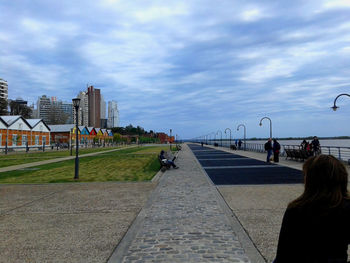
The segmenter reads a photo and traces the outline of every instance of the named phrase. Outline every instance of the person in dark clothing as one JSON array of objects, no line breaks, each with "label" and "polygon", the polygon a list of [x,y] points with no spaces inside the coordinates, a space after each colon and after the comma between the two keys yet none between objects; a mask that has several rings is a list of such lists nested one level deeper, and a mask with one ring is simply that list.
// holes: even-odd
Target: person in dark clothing
[{"label": "person in dark clothing", "polygon": [[238,142],[238,149],[240,150],[242,145],[242,141],[240,139]]},{"label": "person in dark clothing", "polygon": [[320,142],[319,141],[317,137],[318,136],[314,136],[312,142],[311,142],[313,153],[314,155],[318,155],[321,154]]},{"label": "person in dark clothing", "polygon": [[308,143],[305,139],[304,139],[301,144],[300,147],[301,145],[302,150],[306,150]]},{"label": "person in dark clothing", "polygon": [[273,139],[273,150],[274,158],[274,162],[279,162],[279,156],[280,148],[281,148],[279,143],[278,143],[276,139]]},{"label": "person in dark clothing", "polygon": [[272,143],[272,139],[270,137],[266,143],[265,143],[264,147],[267,152],[267,157],[266,162],[269,163],[270,163],[270,159],[273,151]]},{"label": "person in dark clothing", "polygon": [[164,150],[161,150],[160,155],[160,159],[164,162],[166,162],[171,165],[174,169],[178,169],[179,167],[175,165],[174,160],[175,160],[175,156],[173,160],[169,160],[165,157],[165,153]]},{"label": "person in dark clothing", "polygon": [[276,257],[274,263],[346,263],[348,257],[347,252],[350,241],[350,197],[347,189],[348,179],[348,174],[344,165],[332,155],[320,155],[308,158],[303,166],[304,182],[305,188],[303,194],[288,205],[284,215],[280,232]]}]

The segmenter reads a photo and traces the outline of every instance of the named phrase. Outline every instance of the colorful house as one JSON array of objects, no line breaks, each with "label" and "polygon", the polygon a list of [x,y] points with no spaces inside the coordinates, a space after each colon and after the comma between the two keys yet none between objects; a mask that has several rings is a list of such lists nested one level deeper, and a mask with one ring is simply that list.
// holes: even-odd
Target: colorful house
[{"label": "colorful house", "polygon": [[97,133],[95,128],[93,127],[87,127],[87,129],[89,133],[89,141],[91,145],[94,141],[95,136],[96,138]]},{"label": "colorful house", "polygon": [[62,125],[49,125],[49,127],[51,130],[51,142],[55,143],[56,144],[69,144],[72,132],[72,131],[75,126],[74,124],[66,124]]},{"label": "colorful house", "polygon": [[90,138],[90,134],[88,128],[85,126],[79,126],[80,132],[81,130],[81,135],[80,142],[81,144],[85,144],[86,145],[91,143]]},{"label": "colorful house", "polygon": [[31,142],[29,145],[35,146],[37,145],[41,145],[45,144],[46,145],[50,145],[51,138],[50,137],[50,129],[42,119],[27,119],[27,121],[31,127]]},{"label": "colorful house", "polygon": [[[30,144],[31,146],[31,127],[29,123],[21,116],[17,115],[18,116],[1,116],[1,118],[7,125],[7,134],[6,132],[7,143],[8,147],[14,147],[25,146],[28,141],[29,146]],[[6,138],[5,141],[6,143]]]}]

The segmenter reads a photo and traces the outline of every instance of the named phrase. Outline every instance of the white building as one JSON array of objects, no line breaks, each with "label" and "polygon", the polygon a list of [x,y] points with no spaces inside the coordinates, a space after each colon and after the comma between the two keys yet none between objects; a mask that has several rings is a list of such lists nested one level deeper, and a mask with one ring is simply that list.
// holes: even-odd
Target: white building
[{"label": "white building", "polygon": [[8,85],[7,81],[0,78],[0,98],[5,99],[7,102],[8,98]]},{"label": "white building", "polygon": [[107,126],[108,128],[119,127],[119,113],[117,103],[116,101],[109,101],[108,104],[108,121]]},{"label": "white building", "polygon": [[101,99],[100,105],[101,109],[100,108],[101,119],[106,119],[106,100],[105,102],[104,98],[102,94],[100,95]]},{"label": "white building", "polygon": [[[79,112],[79,120],[78,124],[82,126],[89,126],[89,110],[88,97],[87,92],[83,91],[80,91],[77,97],[81,99],[80,103]],[[75,118],[75,113],[73,115],[74,123],[76,123]],[[73,111],[75,112],[75,109],[73,107]]]}]

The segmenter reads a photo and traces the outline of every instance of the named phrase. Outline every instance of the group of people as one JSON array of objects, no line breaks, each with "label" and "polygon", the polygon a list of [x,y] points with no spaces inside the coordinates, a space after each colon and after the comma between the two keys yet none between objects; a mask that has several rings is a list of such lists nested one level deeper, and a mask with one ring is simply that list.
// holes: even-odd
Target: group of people
[{"label": "group of people", "polygon": [[304,139],[301,144],[301,149],[307,151],[309,154],[309,156],[312,156],[321,154],[321,148],[320,143],[317,137],[318,136],[314,136],[312,141],[310,143]]},{"label": "group of people", "polygon": [[[267,157],[266,162],[269,163],[271,162],[271,157],[273,153],[273,158],[274,162],[279,162],[279,155],[281,147],[278,141],[275,139],[272,140],[270,137],[266,143],[265,143],[264,147],[267,152]],[[273,140],[273,144],[272,142]]]},{"label": "group of people", "polygon": [[[271,162],[271,157],[273,153],[273,161],[275,162],[279,162],[279,156],[281,147],[279,143],[276,139],[271,139],[270,137],[266,143],[265,143],[264,147],[267,152],[267,157],[266,162],[269,163]],[[307,151],[309,154],[309,156],[315,156],[321,154],[321,148],[320,143],[317,137],[318,136],[314,136],[312,142],[311,140],[311,144],[304,139],[301,144],[301,149]]]}]

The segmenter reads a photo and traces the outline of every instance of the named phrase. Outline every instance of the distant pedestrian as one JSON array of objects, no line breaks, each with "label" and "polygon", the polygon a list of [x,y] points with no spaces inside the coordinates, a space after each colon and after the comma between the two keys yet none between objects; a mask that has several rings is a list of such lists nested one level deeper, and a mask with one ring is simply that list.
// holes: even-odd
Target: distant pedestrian
[{"label": "distant pedestrian", "polygon": [[203,142],[201,142],[201,146],[203,147]]},{"label": "distant pedestrian", "polygon": [[317,137],[318,136],[314,136],[312,141],[311,143],[313,152],[313,156],[314,154],[315,156],[321,154],[321,150],[319,141]]},{"label": "distant pedestrian", "polygon": [[304,192],[296,199],[289,204],[284,215],[280,232],[275,263],[346,263],[348,257],[347,252],[350,241],[350,197],[347,189],[348,181],[348,175],[347,170],[343,164],[332,155],[320,155],[308,158],[303,166],[304,182]]},{"label": "distant pedestrian", "polygon": [[266,152],[267,150],[267,157],[266,162],[269,163],[270,163],[270,159],[273,151],[272,143],[272,139],[270,137],[266,143],[265,142],[264,148]]},{"label": "distant pedestrian", "polygon": [[301,144],[302,145],[300,145],[303,150],[307,150],[308,142],[304,139]]},{"label": "distant pedestrian", "polygon": [[242,142],[240,139],[238,142],[238,146],[239,150],[241,150]]},{"label": "distant pedestrian", "polygon": [[279,158],[280,148],[281,148],[279,143],[278,143],[276,139],[273,139],[273,150],[274,158],[274,162],[279,162]]}]

